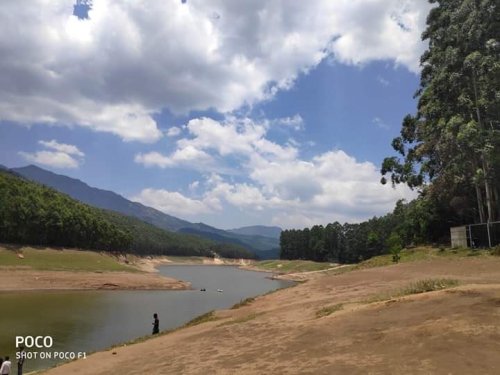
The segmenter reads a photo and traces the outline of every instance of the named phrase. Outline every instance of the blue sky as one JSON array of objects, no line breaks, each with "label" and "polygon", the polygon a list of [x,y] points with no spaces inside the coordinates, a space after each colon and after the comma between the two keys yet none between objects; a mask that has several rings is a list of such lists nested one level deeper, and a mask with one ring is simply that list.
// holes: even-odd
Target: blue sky
[{"label": "blue sky", "polygon": [[254,224],[275,225],[287,228],[339,221],[356,222],[391,211],[398,198],[412,199],[414,193],[403,187],[381,186],[378,171],[383,157],[393,154],[389,142],[398,134],[402,118],[416,109],[412,98],[419,81],[418,58],[426,46],[419,40],[429,6],[409,1],[311,1],[307,6],[289,2],[242,1],[232,5],[217,1],[152,1],[142,7],[123,1],[96,1],[85,20],[74,16],[71,2],[55,0],[50,7],[40,1],[41,13],[11,0],[0,11],[0,50],[2,57],[0,69],[0,164],[15,167],[32,164],[85,181],[89,185],[118,192],[128,198],[188,220],[228,228]]}]

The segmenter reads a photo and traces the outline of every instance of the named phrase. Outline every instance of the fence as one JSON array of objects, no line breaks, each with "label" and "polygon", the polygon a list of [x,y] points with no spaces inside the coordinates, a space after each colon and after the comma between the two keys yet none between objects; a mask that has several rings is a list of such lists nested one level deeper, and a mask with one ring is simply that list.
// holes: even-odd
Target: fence
[{"label": "fence", "polygon": [[458,227],[450,228],[451,240],[452,247],[486,248],[494,247],[500,244],[500,221],[486,223],[474,224]]}]

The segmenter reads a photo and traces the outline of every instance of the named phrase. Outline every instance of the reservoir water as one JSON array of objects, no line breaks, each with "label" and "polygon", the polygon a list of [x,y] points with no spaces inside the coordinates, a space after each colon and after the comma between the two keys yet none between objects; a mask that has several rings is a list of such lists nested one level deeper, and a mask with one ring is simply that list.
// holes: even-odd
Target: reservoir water
[{"label": "reservoir water", "polygon": [[[244,270],[228,266],[208,266],[181,265],[159,267],[159,272],[164,275],[191,282],[194,290],[178,291],[96,291],[50,292],[18,292],[0,293],[0,358],[9,355],[15,368],[15,336],[52,336],[54,345],[49,349],[37,349],[39,356],[43,352],[92,352],[150,334],[152,329],[152,313],[158,313],[160,321],[160,330],[166,330],[178,327],[192,319],[211,310],[227,308],[246,298],[260,295],[292,284],[286,281],[268,279],[269,274]],[[25,363],[25,372],[50,367],[61,359],[28,359]]]}]

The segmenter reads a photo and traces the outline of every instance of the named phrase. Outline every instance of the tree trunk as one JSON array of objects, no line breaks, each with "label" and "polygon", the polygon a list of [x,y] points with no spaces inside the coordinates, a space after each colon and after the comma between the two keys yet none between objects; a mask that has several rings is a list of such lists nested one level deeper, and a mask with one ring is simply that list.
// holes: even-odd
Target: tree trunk
[{"label": "tree trunk", "polygon": [[[492,192],[489,179],[489,167],[487,159],[483,149],[481,152],[481,160],[482,168],[484,176],[484,181],[486,196],[486,203],[488,215],[487,220],[489,222],[495,219],[494,218],[495,214],[493,210],[492,199]],[[481,131],[485,131],[482,121],[480,110],[478,103],[478,98],[476,78],[475,70],[472,68],[472,79],[475,101],[475,107],[478,124]]]},{"label": "tree trunk", "polygon": [[496,207],[496,215],[495,220],[498,220],[500,217],[500,204],[498,190],[495,186],[493,189],[494,206]]},{"label": "tree trunk", "polygon": [[484,204],[483,202],[482,193],[480,187],[478,183],[474,183],[475,188],[476,192],[477,202],[478,206],[479,218],[479,222],[484,224],[485,220]]},{"label": "tree trunk", "polygon": [[485,178],[484,179],[485,188],[486,196],[486,203],[488,215],[487,221],[489,222],[494,221],[495,217],[495,212],[493,209],[493,200],[491,186],[488,179],[488,174],[487,172],[488,168],[488,164],[483,155],[483,169]]},{"label": "tree trunk", "polygon": [[[478,181],[476,177],[473,180],[474,188],[475,188],[477,204],[479,217],[479,222],[483,224],[486,220],[485,208],[484,203],[483,197],[481,189],[481,181]],[[473,170],[477,171],[479,167],[478,166],[478,161],[475,155],[472,162]]]}]

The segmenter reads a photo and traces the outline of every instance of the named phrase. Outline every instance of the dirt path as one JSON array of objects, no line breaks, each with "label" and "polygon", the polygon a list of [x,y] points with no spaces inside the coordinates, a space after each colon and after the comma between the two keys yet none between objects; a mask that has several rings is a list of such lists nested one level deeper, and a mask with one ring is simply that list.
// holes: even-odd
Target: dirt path
[{"label": "dirt path", "polygon": [[154,273],[112,272],[56,271],[39,271],[27,269],[14,269],[2,268],[0,271],[0,291],[46,290],[85,290],[106,289],[110,290],[115,289],[131,290],[135,289],[148,290],[169,290],[186,289],[190,287],[189,283],[158,275]]},{"label": "dirt path", "polygon": [[[470,259],[410,263],[314,278],[306,283],[259,298],[251,304],[236,310],[225,310],[217,313],[218,320],[181,330],[140,343],[94,354],[87,358],[47,371],[49,375],[87,374],[253,374],[500,374],[500,259]],[[387,302],[365,303],[370,298],[400,288],[415,280],[443,277],[458,279],[463,285],[453,289],[410,296]],[[343,309],[328,316],[318,318],[316,314],[321,308],[343,303]]]}]

